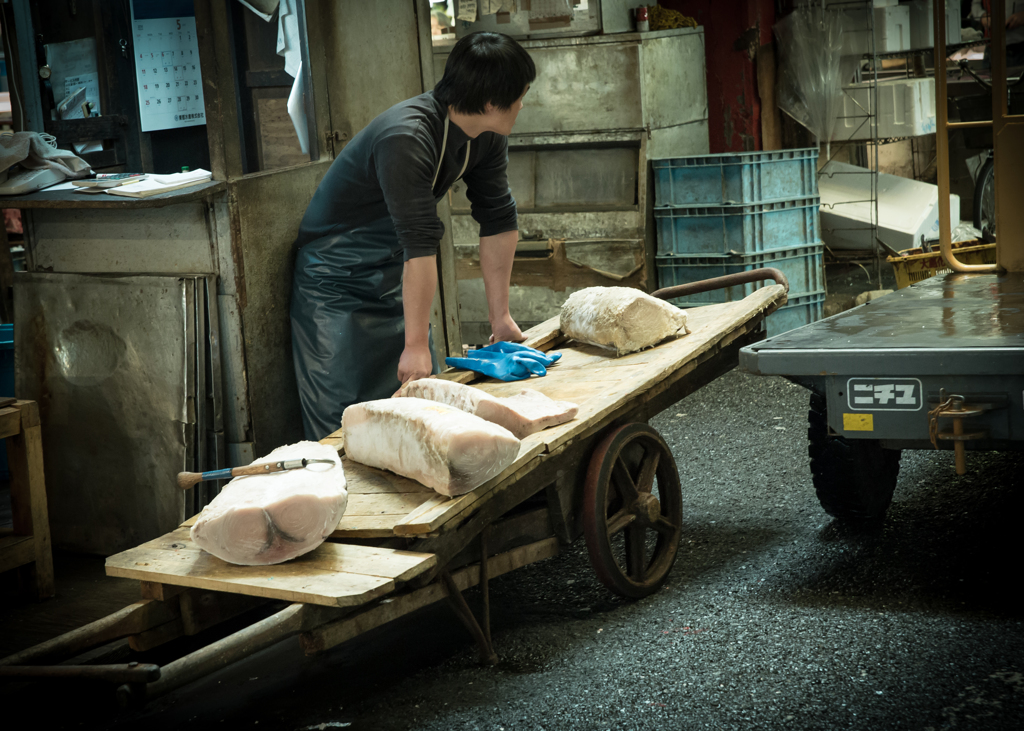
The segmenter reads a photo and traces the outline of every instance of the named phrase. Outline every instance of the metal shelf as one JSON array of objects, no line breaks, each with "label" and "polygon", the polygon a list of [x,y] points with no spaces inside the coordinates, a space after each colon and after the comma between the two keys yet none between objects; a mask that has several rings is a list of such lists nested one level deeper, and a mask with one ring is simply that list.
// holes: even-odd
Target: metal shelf
[{"label": "metal shelf", "polygon": [[[934,51],[934,47],[926,47],[917,49],[871,54],[865,53],[862,57],[863,60],[888,60],[902,58],[908,58],[914,56],[921,56]],[[946,49],[947,57],[953,53],[962,49],[989,43],[991,39],[983,38],[975,41],[952,44],[947,44]]]}]

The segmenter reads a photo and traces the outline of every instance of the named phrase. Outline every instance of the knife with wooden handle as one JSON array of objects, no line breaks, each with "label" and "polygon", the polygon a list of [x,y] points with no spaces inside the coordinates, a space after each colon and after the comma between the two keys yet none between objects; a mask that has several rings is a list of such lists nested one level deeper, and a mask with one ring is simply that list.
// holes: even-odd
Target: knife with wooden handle
[{"label": "knife with wooden handle", "polygon": [[329,464],[333,467],[336,463],[332,460],[320,459],[295,459],[268,463],[254,464],[246,466],[209,471],[201,473],[183,472],[178,473],[177,480],[179,487],[184,490],[192,487],[196,484],[203,481],[229,479],[241,476],[268,474],[296,469],[304,468],[311,464]]}]

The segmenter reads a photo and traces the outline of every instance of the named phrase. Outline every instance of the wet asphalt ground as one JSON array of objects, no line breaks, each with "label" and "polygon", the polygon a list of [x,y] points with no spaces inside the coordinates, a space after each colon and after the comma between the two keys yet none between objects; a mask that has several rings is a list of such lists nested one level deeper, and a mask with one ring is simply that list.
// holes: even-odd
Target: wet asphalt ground
[{"label": "wet asphalt ground", "polygon": [[[906,452],[889,518],[880,532],[849,531],[822,512],[814,495],[806,460],[806,391],[785,381],[731,372],[652,421],[670,444],[679,465],[684,494],[685,533],[673,574],[659,593],[635,603],[612,596],[594,577],[582,539],[557,557],[492,580],[493,632],[500,665],[482,668],[468,636],[447,608],[439,605],[315,658],[303,658],[294,638],[135,712],[115,712],[108,697],[80,698],[34,710],[35,725],[44,728],[451,730],[583,729],[1024,729],[1024,618],[1021,537],[1023,453],[969,455],[967,476],[955,476],[951,453]],[[476,608],[479,594],[466,592]]]}]

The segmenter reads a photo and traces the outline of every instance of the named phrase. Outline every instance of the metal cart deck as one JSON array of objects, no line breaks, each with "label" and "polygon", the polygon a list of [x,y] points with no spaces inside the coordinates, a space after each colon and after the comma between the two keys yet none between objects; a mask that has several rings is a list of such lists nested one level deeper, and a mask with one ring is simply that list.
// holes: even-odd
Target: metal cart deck
[{"label": "metal cart deck", "polygon": [[742,349],[739,367],[752,373],[783,376],[812,390],[810,425],[812,469],[819,498],[828,513],[842,519],[881,519],[890,502],[899,466],[900,449],[936,447],[955,451],[958,473],[964,473],[966,453],[971,450],[1006,450],[1024,447],[1024,273],[953,274],[928,279],[862,306]]},{"label": "metal cart deck", "polygon": [[[189,521],[176,531],[107,559],[107,574],[140,580],[144,599],[109,617],[0,661],[0,676],[95,677],[118,683],[118,698],[127,706],[155,698],[295,634],[307,655],[320,652],[434,602],[447,599],[476,641],[483,662],[497,661],[490,639],[488,578],[552,556],[583,533],[598,576],[612,591],[638,598],[657,590],[669,575],[682,531],[681,489],[672,453],[646,420],[735,366],[740,348],[763,338],[762,319],[786,302],[786,286],[769,285],[736,302],[688,310],[689,334],[637,353],[615,358],[607,351],[565,340],[555,318],[528,331],[526,344],[543,350],[560,349],[563,358],[541,379],[505,384],[464,372],[442,374],[500,396],[515,394],[525,386],[579,405],[577,419],[525,438],[516,461],[498,476],[467,495],[449,499],[409,479],[342,458],[349,490],[349,506],[332,538],[307,555],[277,566],[232,566],[200,550],[189,540]],[[56,665],[60,660],[125,636],[134,650],[143,651],[200,631],[268,602],[286,602],[270,615],[237,632],[165,665]],[[480,584],[484,609],[479,623],[460,592]],[[343,438],[339,431],[321,441],[344,451]]]}]

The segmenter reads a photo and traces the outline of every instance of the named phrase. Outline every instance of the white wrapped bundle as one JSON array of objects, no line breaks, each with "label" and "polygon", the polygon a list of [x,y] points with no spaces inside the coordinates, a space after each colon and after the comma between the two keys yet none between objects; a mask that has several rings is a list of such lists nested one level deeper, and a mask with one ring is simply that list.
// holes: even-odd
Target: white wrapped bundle
[{"label": "white wrapped bundle", "polygon": [[356,462],[391,471],[417,481],[447,496],[461,495],[472,490],[500,473],[516,459],[520,441],[507,429],[448,405],[418,398],[393,398],[350,405],[343,413],[342,425],[346,455]]},{"label": "white wrapped bundle", "polygon": [[563,303],[560,313],[560,329],[566,335],[578,341],[615,351],[618,356],[650,347],[667,338],[687,334],[685,312],[666,302],[635,289],[622,287],[592,287],[575,292]]},{"label": "white wrapped bundle", "polygon": [[338,525],[347,505],[346,481],[337,449],[316,442],[305,441],[279,448],[253,464],[295,459],[331,459],[336,465],[317,464],[310,467],[260,475],[237,477],[231,480],[219,495],[205,507],[190,531],[191,539],[201,548],[227,562],[243,565],[265,565],[281,563],[311,551],[322,543]]}]

